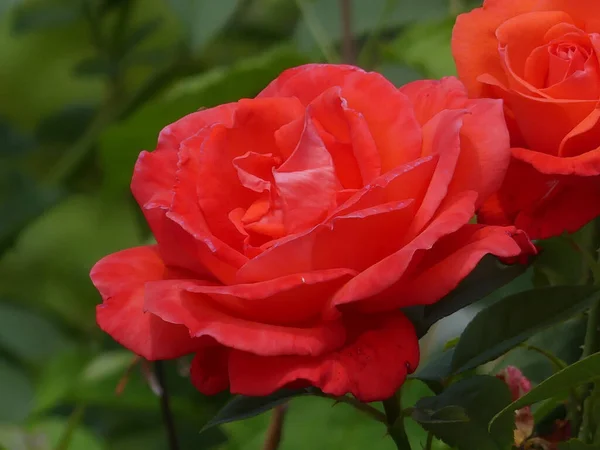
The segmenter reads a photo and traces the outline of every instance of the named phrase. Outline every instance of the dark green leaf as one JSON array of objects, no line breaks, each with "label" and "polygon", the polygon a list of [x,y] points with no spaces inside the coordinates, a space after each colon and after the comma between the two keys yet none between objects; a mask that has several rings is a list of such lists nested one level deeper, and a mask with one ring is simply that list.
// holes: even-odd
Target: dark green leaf
[{"label": "dark green leaf", "polygon": [[251,397],[239,395],[235,397],[224,406],[209,422],[204,425],[202,431],[215,426],[245,419],[261,414],[296,397],[308,395],[312,395],[310,389],[291,390],[287,389],[282,389],[270,395],[262,397]]},{"label": "dark green leaf", "polygon": [[563,237],[558,237],[541,241],[539,244],[541,250],[535,261],[534,266],[539,280],[545,278],[545,285],[570,285],[581,284],[583,275],[587,272],[587,266],[583,263],[583,259],[581,256],[569,241]]},{"label": "dark green leaf", "polygon": [[81,17],[82,12],[78,7],[78,2],[73,2],[69,4],[55,4],[51,3],[42,3],[35,6],[24,5],[17,9],[13,25],[13,31],[16,33],[23,33],[41,30],[51,28],[56,28],[71,24]]},{"label": "dark green leaf", "polygon": [[73,69],[74,74],[80,77],[102,77],[110,75],[115,69],[113,64],[112,64],[104,58],[98,57],[89,57],[77,63]]},{"label": "dark green leaf", "polygon": [[[563,361],[568,365],[578,361],[582,354],[582,346],[586,329],[586,316],[582,314],[546,329],[527,340],[525,344],[533,346],[551,354]],[[556,370],[555,365],[545,356],[526,347],[517,347],[504,356],[491,372],[496,373],[510,365],[518,367],[531,382],[537,384],[552,375]],[[561,336],[561,339],[556,339],[556,336]]]},{"label": "dark green leaf", "polygon": [[377,71],[398,87],[402,86],[410,82],[423,78],[423,74],[408,66],[403,64],[385,63],[376,68]]},{"label": "dark green leaf", "polygon": [[[510,404],[511,394],[505,383],[495,377],[481,375],[463,379],[451,385],[440,395],[433,397],[426,397],[417,402],[414,410],[419,411],[413,418],[425,417],[425,421],[419,422],[426,430],[430,431],[449,445],[464,450],[505,450],[510,447],[513,437],[514,417],[505,417],[488,432],[488,423],[498,409]],[[454,420],[436,421],[430,419],[437,414]]]},{"label": "dark green leaf", "polygon": [[475,269],[449,294],[438,302],[432,305],[424,307],[424,322],[421,326],[427,329],[436,322],[469,305],[484,298],[498,289],[514,280],[521,275],[527,270],[527,266],[521,264],[507,265],[500,263],[495,257],[488,255],[482,259]]},{"label": "dark green leaf", "polygon": [[81,373],[86,363],[89,359],[89,350],[80,348],[72,348],[60,354],[55,356],[46,364],[42,368],[36,379],[35,390],[35,401],[34,412],[39,413],[55,407],[68,398],[75,388],[79,381]]},{"label": "dark green leaf", "polygon": [[4,156],[15,157],[21,156],[36,148],[35,140],[27,134],[17,130],[6,120],[0,119],[0,157],[6,157]]},{"label": "dark green leaf", "polygon": [[560,395],[563,395],[571,389],[580,385],[596,380],[600,379],[600,353],[596,353],[575,363],[556,373],[536,386],[527,393],[500,411],[493,419],[490,425],[499,420],[503,420],[506,417],[510,417],[513,411],[540,401]]},{"label": "dark green leaf", "polygon": [[404,63],[419,71],[429,78],[440,78],[444,76],[455,75],[456,70],[450,45],[450,40],[455,19],[453,16],[439,21],[419,22],[409,27],[396,39],[390,44],[387,50],[391,59]]},{"label": "dark green leaf", "polygon": [[62,144],[71,143],[80,136],[90,123],[94,116],[96,109],[93,105],[79,104],[68,105],[40,122],[36,129],[36,136],[39,141],[51,144]]},{"label": "dark green leaf", "polygon": [[0,423],[5,422],[19,422],[27,418],[33,406],[34,398],[33,388],[26,374],[19,368],[11,364],[4,360],[0,359],[0,400]]},{"label": "dark green leaf", "polygon": [[20,308],[15,307],[3,301],[0,305],[0,347],[16,357],[28,363],[41,363],[53,357],[67,346],[66,339],[53,323],[41,316]]},{"label": "dark green leaf", "polygon": [[573,439],[566,442],[562,442],[558,444],[558,450],[600,450],[600,444],[594,445],[590,445],[576,439]]},{"label": "dark green leaf", "polygon": [[[68,427],[74,426],[66,419],[50,418],[31,426],[29,432],[31,437],[37,437],[38,442],[43,442],[47,445],[47,449],[55,449],[63,437]],[[89,430],[81,426],[72,428],[72,433],[68,445],[68,450],[104,450],[105,448],[101,439]]]},{"label": "dark green leaf", "polygon": [[445,379],[452,374],[452,369],[451,365],[454,352],[454,347],[431,357],[418,367],[417,371],[411,376],[424,382],[435,392],[441,392]]},{"label": "dark green leaf", "polygon": [[450,405],[451,406],[446,406],[438,410],[428,410],[419,408],[415,408],[412,413],[411,416],[414,420],[422,424],[437,424],[460,423],[469,422],[469,417],[464,409],[460,406]]},{"label": "dark green leaf", "polygon": [[233,15],[240,3],[240,0],[220,0],[216,2],[213,0],[168,0],[184,25],[187,31],[189,42],[189,46],[194,53],[200,52],[221,29]]},{"label": "dark green leaf", "polygon": [[128,37],[125,43],[123,51],[125,53],[131,50],[146,39],[156,31],[163,23],[163,18],[158,17],[145,22],[137,27]]},{"label": "dark green leaf", "polygon": [[453,369],[457,372],[469,370],[495,359],[541,330],[549,326],[563,321],[588,307],[591,302],[600,295],[596,288],[592,286],[558,286],[531,290],[511,295],[497,302],[478,313],[465,329],[455,350],[452,365]]},{"label": "dark green leaf", "polygon": [[36,218],[56,203],[60,197],[60,192],[53,189],[40,187],[34,181],[27,178],[23,175],[13,172],[0,176],[0,217],[2,217],[2,221],[0,221],[0,254],[13,244],[14,240],[25,225],[30,221]]},{"label": "dark green leaf", "polygon": [[[394,29],[418,20],[434,20],[446,17],[448,9],[446,0],[422,0],[418,2],[411,2],[403,0],[352,0],[352,29],[355,36],[362,36],[378,28],[383,31]],[[311,3],[312,15],[319,20],[320,27],[326,30],[328,38],[335,42],[340,41],[343,35],[338,2],[330,0],[318,0]],[[311,28],[304,17],[295,31],[295,38],[302,49],[308,50],[314,47],[315,43]],[[391,9],[385,4],[390,1],[394,2]]]}]

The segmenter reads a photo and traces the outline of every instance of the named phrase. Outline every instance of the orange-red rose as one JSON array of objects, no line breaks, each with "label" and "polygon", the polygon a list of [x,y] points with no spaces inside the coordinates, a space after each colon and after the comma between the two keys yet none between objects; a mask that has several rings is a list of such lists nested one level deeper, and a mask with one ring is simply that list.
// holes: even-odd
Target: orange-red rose
[{"label": "orange-red rose", "polygon": [[503,188],[481,209],[480,220],[495,224],[514,224],[528,233],[533,238],[544,238],[576,230],[600,214],[600,68],[600,3],[596,0],[485,0],[484,6],[458,17],[453,35],[452,45],[459,75],[473,97],[492,97],[504,99],[511,138],[513,158]]},{"label": "orange-red rose", "polygon": [[413,326],[398,308],[435,302],[455,287],[487,253],[513,258],[531,244],[513,228],[468,224],[477,206],[499,187],[509,160],[508,136],[499,100],[467,100],[463,86],[455,79],[415,82],[399,90],[382,76],[348,66],[310,65],[286,71],[256,97],[190,114],[161,131],[156,151],[140,153],[131,187],[156,237],[157,245],[130,249],[103,258],[90,273],[105,302],[97,309],[98,324],[122,344],[147,359],[168,359],[195,352],[190,378],[200,391],[210,394],[229,388],[232,392],[262,396],[284,386],[313,385],[332,395],[351,393],[364,402],[389,398],[418,363],[418,344]]}]

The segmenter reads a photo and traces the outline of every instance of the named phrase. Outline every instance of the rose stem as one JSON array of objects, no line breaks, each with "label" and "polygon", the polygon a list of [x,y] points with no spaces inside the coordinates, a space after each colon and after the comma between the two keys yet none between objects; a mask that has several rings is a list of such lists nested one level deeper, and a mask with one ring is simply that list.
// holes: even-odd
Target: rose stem
[{"label": "rose stem", "polygon": [[163,420],[168,439],[170,450],[179,450],[179,446],[173,417],[170,405],[170,399],[167,385],[162,361],[155,361],[155,372],[158,383],[160,387],[160,402]]},{"label": "rose stem", "polygon": [[266,435],[266,437],[263,448],[265,450],[277,450],[281,442],[283,431],[284,420],[288,406],[286,403],[282,405],[279,405],[274,408],[271,416],[271,420]]}]

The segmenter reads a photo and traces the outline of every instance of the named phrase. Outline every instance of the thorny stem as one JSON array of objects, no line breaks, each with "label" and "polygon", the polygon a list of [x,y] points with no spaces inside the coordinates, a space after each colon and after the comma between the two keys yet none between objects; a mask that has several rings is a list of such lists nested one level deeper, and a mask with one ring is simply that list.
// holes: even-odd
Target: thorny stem
[{"label": "thorny stem", "polygon": [[[587,325],[582,359],[587,357],[599,351],[600,337],[600,300],[597,300],[592,306],[588,313]],[[587,393],[584,397],[582,423],[579,435],[580,439],[589,444],[593,443],[594,427],[595,426],[592,415],[594,407],[593,403],[593,393],[594,385],[590,384],[587,389]]]},{"label": "thorny stem", "polygon": [[326,396],[332,399],[339,403],[343,403],[347,404],[364,413],[370,416],[374,419],[384,424],[387,424],[387,419],[385,414],[369,405],[361,402],[352,397],[346,396]]},{"label": "thorny stem", "polygon": [[385,411],[387,422],[388,432],[399,450],[410,450],[411,447],[405,432],[403,417],[401,406],[400,395],[398,392],[397,394],[382,402]]},{"label": "thorny stem", "polygon": [[170,403],[170,399],[162,361],[155,361],[155,373],[160,389],[160,402],[164,425],[167,435],[170,450],[179,450],[179,445]]}]

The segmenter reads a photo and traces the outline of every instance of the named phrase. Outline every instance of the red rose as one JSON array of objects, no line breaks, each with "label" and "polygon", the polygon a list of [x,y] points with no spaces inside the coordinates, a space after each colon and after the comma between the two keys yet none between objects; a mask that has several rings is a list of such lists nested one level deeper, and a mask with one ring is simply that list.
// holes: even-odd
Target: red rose
[{"label": "red rose", "polygon": [[486,0],[483,7],[458,17],[453,35],[452,45],[459,75],[473,97],[504,98],[511,137],[513,158],[505,181],[500,191],[486,203],[479,216],[482,221],[495,224],[512,224],[525,231],[533,238],[545,238],[560,234],[564,231],[573,232],[600,214],[600,67],[598,59],[600,54],[600,3],[596,0]]},{"label": "red rose", "polygon": [[156,151],[140,153],[131,186],[159,245],[129,249],[102,259],[90,273],[105,302],[97,310],[98,324],[122,344],[147,359],[166,359],[196,352],[190,377],[200,391],[210,394],[225,389],[248,395],[266,395],[283,386],[313,385],[334,396],[350,392],[365,402],[389,398],[418,363],[418,342],[412,325],[398,308],[435,302],[455,287],[487,252],[502,257],[518,256],[529,242],[514,229],[468,224],[481,200],[498,188],[509,160],[508,137],[499,100],[467,100],[462,84],[452,78],[436,82],[416,82],[399,90],[380,75],[348,66],[310,65],[286,71],[255,98],[192,113],[161,131]]}]

